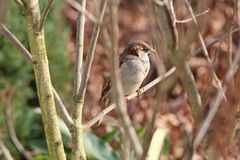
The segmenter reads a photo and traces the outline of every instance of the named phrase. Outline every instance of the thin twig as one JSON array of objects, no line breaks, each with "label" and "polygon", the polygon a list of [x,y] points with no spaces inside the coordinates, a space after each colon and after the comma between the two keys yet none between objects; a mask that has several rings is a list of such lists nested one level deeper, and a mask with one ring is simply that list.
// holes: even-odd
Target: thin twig
[{"label": "thin twig", "polygon": [[1,99],[3,104],[5,117],[5,121],[9,136],[11,140],[17,149],[27,160],[31,160],[32,158],[32,156],[28,153],[19,140],[16,135],[15,128],[14,130],[14,125],[12,120],[10,98],[11,95],[7,96],[7,93],[2,93],[1,95]]},{"label": "thin twig", "polygon": [[108,0],[102,0],[102,3],[100,2],[103,6],[102,5],[100,9],[99,22],[99,23],[97,23],[95,23],[91,38],[89,44],[89,46],[85,63],[84,64],[83,72],[82,74],[81,83],[80,87],[79,92],[76,97],[81,98],[83,98],[85,94],[88,80],[89,79],[90,71],[92,64],[93,59],[98,38],[100,30],[100,24],[98,24],[102,22],[102,21],[106,5],[107,1]]},{"label": "thin twig", "polygon": [[[173,8],[172,11],[169,6],[168,1],[161,1],[165,4],[163,5],[156,5],[152,4],[152,8],[150,9],[154,12],[152,13],[155,19],[155,23],[159,29],[163,43],[162,44],[172,64],[176,66],[178,75],[182,82],[183,86],[186,91],[188,96],[188,100],[191,110],[194,121],[196,121],[197,117],[197,111],[201,105],[201,99],[197,89],[193,74],[192,73],[189,66],[185,61],[186,53],[186,47],[182,47],[179,43],[179,39],[177,29],[173,19],[175,16],[171,14],[174,14]],[[153,1],[149,0],[149,3],[153,3]]]},{"label": "thin twig", "polygon": [[[100,113],[87,123],[84,126],[84,128],[89,128],[91,127],[96,123],[105,115],[109,112],[113,110],[114,108],[115,110],[115,105],[112,105],[106,108]],[[208,43],[207,42],[206,46],[209,47],[213,45],[223,39],[228,35],[228,33],[220,36],[219,36]],[[197,49],[191,54],[190,53],[191,57],[202,52],[203,48],[202,50],[202,47],[201,47]],[[240,31],[240,28],[236,28],[238,29],[233,30],[231,34],[235,33],[236,32]],[[126,98],[131,99],[130,97],[132,96],[130,96]],[[140,91],[143,92],[143,90]],[[137,93],[134,94],[137,95]]]},{"label": "thin twig", "polygon": [[[167,77],[171,76],[176,70],[176,68],[174,67],[172,68],[167,72],[163,74],[154,80],[150,82],[150,83],[143,87],[139,90],[141,93],[145,93],[148,90],[160,82],[164,81]],[[85,130],[86,129],[91,127],[101,119],[105,115],[114,109],[115,109],[115,105],[113,104],[107,107],[99,113],[92,119],[87,122],[84,126]],[[136,92],[126,97],[129,101],[130,100],[134,98],[137,97],[138,93]]]},{"label": "thin twig", "polygon": [[[114,109],[116,108],[114,107],[116,106],[112,105],[103,110],[99,113],[92,119],[87,122],[84,126],[86,129],[91,127],[96,123],[105,115]],[[164,74],[160,76],[156,79],[148,84],[146,85],[149,85],[149,88],[144,88],[147,86],[145,86],[139,90],[141,91],[139,92],[143,93],[147,91],[147,90],[163,80],[174,73],[175,73],[175,71],[171,71],[176,67],[173,68]],[[206,46],[207,48],[212,46],[213,45],[217,43],[223,39],[226,38],[229,33],[225,33],[227,34],[224,34],[215,38],[206,44]],[[191,59],[189,58],[196,56],[194,55],[200,54],[203,50],[203,48],[201,47],[197,49],[188,55],[191,55],[186,58],[189,59]],[[137,93],[137,92],[132,95],[130,95],[127,97],[125,97],[129,100],[130,100],[136,97]],[[231,34],[235,33],[240,31],[240,27],[232,31]],[[155,81],[157,83],[152,83]],[[156,80],[159,79],[159,81]],[[168,74],[170,75],[167,75]]]},{"label": "thin twig", "polygon": [[98,19],[98,18],[95,17],[92,13],[87,10],[77,2],[74,0],[66,0],[66,2],[72,6],[74,8],[83,14],[89,19],[96,24],[99,24],[100,23]]},{"label": "thin twig", "polygon": [[[76,43],[76,59],[75,66],[74,81],[73,96],[77,95],[80,87],[81,81],[82,66],[83,60],[83,53],[84,41],[84,37],[85,19],[85,15],[81,12],[79,12],[77,20],[77,26]],[[86,0],[80,0],[79,2],[80,4],[83,8],[83,12],[85,12],[86,2]]]},{"label": "thin twig", "polygon": [[[218,93],[216,97],[212,102],[210,105],[210,111],[209,111],[205,120],[201,126],[199,130],[193,143],[194,150],[196,150],[199,145],[203,139],[207,131],[209,126],[215,115],[220,105],[224,99],[224,97],[220,90]],[[224,94],[227,90],[227,86],[229,83],[231,79],[232,79],[236,72],[239,67],[240,57],[240,49],[238,49],[238,51],[233,63],[230,67],[225,76],[223,86],[222,86]]]},{"label": "thin twig", "polygon": [[81,76],[81,83],[80,88],[78,92],[79,93],[75,95],[73,99],[73,113],[72,117],[74,122],[74,127],[72,131],[72,142],[73,140],[72,158],[73,160],[82,159],[86,159],[86,156],[83,144],[83,131],[82,118],[84,102],[85,93],[86,93],[87,84],[89,77],[93,59],[98,38],[100,30],[100,24],[102,21],[106,6],[107,2],[107,0],[101,0],[99,6],[100,6],[99,23],[95,23],[90,42],[87,54],[86,60],[84,64],[83,72]]},{"label": "thin twig", "polygon": [[113,99],[116,104],[116,108],[118,112],[119,117],[121,121],[121,125],[123,126],[124,133],[127,135],[124,137],[128,138],[125,141],[127,144],[129,141],[137,157],[140,158],[143,152],[143,150],[140,142],[135,131],[133,126],[132,126],[130,118],[127,112],[126,104],[124,103],[123,92],[120,76],[118,71],[119,67],[118,55],[117,50],[118,52],[118,32],[119,34],[118,27],[118,13],[117,15],[118,4],[117,0],[113,0],[115,1],[109,1],[110,11],[110,19],[111,23],[110,27],[112,32],[110,38],[111,36],[111,47],[110,62],[112,67],[111,72],[111,82],[113,82],[113,87],[112,85],[113,93]]},{"label": "thin twig", "polygon": [[[172,13],[173,18],[173,22],[176,26],[176,23],[187,23],[192,21],[193,19],[194,18],[190,18],[182,20],[178,20],[176,17],[175,10],[174,12],[173,0],[170,0],[169,4],[170,6],[169,7]],[[195,15],[195,17],[198,17],[208,13],[210,13],[208,12],[212,9],[209,8],[207,9],[201,13]]]},{"label": "thin twig", "polygon": [[[152,81],[148,84],[144,86],[144,87],[140,89],[140,92],[143,93],[145,92],[157,84],[171,75],[176,71],[176,67],[171,68],[168,72],[167,72],[158,77]],[[133,98],[136,97],[137,97],[138,93],[136,92],[128,96],[127,97],[128,100]]]},{"label": "thin twig", "polygon": [[176,21],[177,21],[175,12],[173,4],[173,0],[170,0],[169,3],[170,6],[169,7],[171,11],[172,14],[171,15],[173,18],[172,17],[173,21],[173,25],[175,26],[176,25]]},{"label": "thin twig", "polygon": [[14,160],[7,147],[3,144],[1,140],[0,141],[0,151],[3,151],[1,152],[6,160]]},{"label": "thin twig", "polygon": [[24,58],[26,60],[30,63],[32,63],[32,57],[30,53],[28,51],[16,37],[9,31],[5,25],[1,24],[0,25],[0,31],[4,36],[4,37],[8,40],[17,48],[19,52]]},{"label": "thin twig", "polygon": [[62,119],[65,123],[69,130],[71,130],[74,123],[66,108],[58,94],[53,86],[52,85],[53,96],[54,94],[54,99],[56,107],[57,112],[60,118],[62,118]]},{"label": "thin twig", "polygon": [[215,81],[217,87],[221,92],[225,98],[226,100],[226,97],[224,93],[221,85],[221,81],[218,78],[215,71],[214,72],[214,67],[213,67],[211,59],[210,59],[208,51],[202,36],[200,32],[198,27],[198,23],[196,18],[193,12],[193,10],[188,0],[185,0],[185,4],[186,4],[189,11],[192,17],[193,21],[196,26],[198,30],[198,36],[203,49],[203,52],[207,60],[208,64],[209,67],[211,71],[213,76],[213,80]]},{"label": "thin twig", "polygon": [[18,5],[22,12],[24,12],[25,5],[24,4],[21,0],[14,0],[17,5]]},{"label": "thin twig", "polygon": [[[236,0],[232,2],[234,2],[233,10],[233,14],[232,14],[230,18],[229,16],[228,25],[228,32],[231,33],[233,30],[233,24],[235,16],[237,16],[238,10],[238,2],[240,1]],[[229,33],[227,41],[228,47],[228,65],[230,66],[232,65],[233,51],[233,47],[232,45],[233,41],[232,34],[230,34]]]},{"label": "thin twig", "polygon": [[[164,82],[158,83],[158,84],[152,108],[150,114],[149,121],[145,131],[142,144],[143,144],[143,154],[141,158],[141,160],[145,160],[145,159],[149,158],[149,155],[148,154],[150,150],[150,143],[153,135],[156,119],[160,109],[161,109],[162,104],[164,99],[165,99],[167,94],[172,86],[175,85],[178,78],[176,72],[172,72],[175,73],[170,75],[172,76],[167,78]],[[153,28],[153,40],[158,47],[159,45],[159,38],[160,36],[158,31],[157,33],[155,28],[156,27],[151,27]],[[157,58],[156,66],[158,71],[159,76],[160,75],[164,74],[162,73],[165,68],[163,65],[162,66],[160,62]],[[149,2],[151,1],[146,0],[146,3],[148,7],[148,9],[151,15],[155,15],[154,14],[153,7],[153,3]],[[154,22],[155,21],[154,16],[151,16],[151,18],[152,26],[153,26]],[[173,23],[173,26],[176,27],[176,23]],[[173,18],[174,20],[175,15],[174,13]]]},{"label": "thin twig", "polygon": [[41,17],[38,29],[39,31],[42,30],[43,27],[46,20],[48,14],[53,3],[53,0],[48,0],[48,3]]},{"label": "thin twig", "polygon": [[165,4],[163,1],[159,0],[153,0],[153,2],[160,6],[166,5]]},{"label": "thin twig", "polygon": [[[28,63],[32,63],[32,57],[28,50],[24,47],[20,41],[7,29],[5,25],[0,24],[0,33],[2,33],[6,39],[7,39],[17,48],[19,52],[24,58]],[[63,120],[70,130],[73,124],[73,120],[71,118],[59,96],[54,88],[55,87],[52,87],[53,91],[54,98],[56,106],[57,111],[59,115]]]},{"label": "thin twig", "polygon": [[[186,18],[188,19],[180,20],[176,19],[176,23],[187,23],[192,21],[194,19],[192,18]],[[209,8],[207,9],[201,13],[195,15],[195,17],[198,17],[206,14],[210,12],[211,9]]]},{"label": "thin twig", "polygon": [[[208,42],[204,45],[208,48],[213,45],[217,43],[225,38],[230,34],[232,34],[240,31],[240,27],[237,28],[232,31],[233,32],[223,34],[223,35],[218,36],[209,42]],[[190,58],[195,56],[203,52],[203,47],[201,47],[197,49],[186,58],[189,59],[190,59]]]}]

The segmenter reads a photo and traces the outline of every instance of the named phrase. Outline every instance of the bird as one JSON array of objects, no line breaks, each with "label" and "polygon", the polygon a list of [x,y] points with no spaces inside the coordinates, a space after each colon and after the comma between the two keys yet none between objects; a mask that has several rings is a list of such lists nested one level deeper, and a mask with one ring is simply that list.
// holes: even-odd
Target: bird
[{"label": "bird", "polygon": [[[139,88],[148,74],[150,69],[150,62],[149,55],[156,52],[151,46],[144,42],[140,40],[134,40],[129,42],[122,52],[119,57],[119,71],[121,79],[124,96],[127,96],[133,94],[134,92],[138,92],[140,94]],[[112,103],[111,96],[112,88],[112,84],[110,78],[105,78],[100,100],[103,105],[104,109]]]}]

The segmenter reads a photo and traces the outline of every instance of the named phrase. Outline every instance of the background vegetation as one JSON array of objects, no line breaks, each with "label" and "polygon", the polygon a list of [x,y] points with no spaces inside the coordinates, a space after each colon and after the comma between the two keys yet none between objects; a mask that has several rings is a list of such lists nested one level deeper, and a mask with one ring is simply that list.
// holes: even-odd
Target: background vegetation
[{"label": "background vegetation", "polygon": [[[7,97],[10,103],[13,122],[17,137],[29,154],[36,160],[49,159],[41,116],[32,66],[25,61],[12,44],[0,34],[0,93],[1,97],[0,110],[0,142],[4,143],[10,152],[14,159],[25,159],[12,142],[6,127],[6,113],[3,106],[3,97]],[[162,150],[160,159],[183,159],[190,140],[195,134],[197,126],[206,118],[219,91],[217,85],[205,56],[202,52],[186,60],[193,73],[198,91],[202,101],[201,109],[199,109],[198,124],[194,124],[188,101],[188,97],[180,79],[175,78],[174,83],[165,95],[165,99],[160,105],[154,125],[155,129],[160,128],[162,133],[168,132],[164,137]],[[212,122],[204,139],[193,158],[226,159],[240,159],[239,113],[240,89],[238,85],[240,79],[239,68],[231,81],[226,81],[225,76],[240,51],[240,33],[236,32],[218,40],[218,43],[208,47],[209,54],[214,71],[223,84],[228,83],[228,88],[226,94],[226,99],[221,104],[215,117]],[[49,61],[52,83],[70,112],[70,107],[72,99],[73,80],[75,56],[76,27],[78,12],[70,6],[68,2],[55,0],[46,21],[45,28],[46,44]],[[142,0],[123,0],[119,2],[118,11],[119,39],[119,54],[129,40],[140,39],[152,44],[158,51],[160,55],[151,57],[152,68],[143,86],[158,76],[158,71],[156,65],[165,66],[167,71],[172,65],[160,38],[158,42],[154,41],[153,28],[157,29],[157,24],[152,23],[153,19],[146,2]],[[240,20],[239,15],[239,2],[235,0],[213,1],[190,1],[195,14],[202,13],[208,9],[208,12],[198,16],[198,28],[206,44],[220,36],[224,35],[239,27]],[[94,125],[84,133],[84,143],[88,159],[121,159],[122,151],[127,152],[130,158],[135,157],[132,149],[124,150],[124,141],[116,112],[112,112],[105,116],[101,125]],[[86,123],[102,110],[99,100],[103,81],[103,75],[109,75],[110,68],[104,36],[104,28],[109,24],[110,14],[107,7],[97,45],[86,92],[83,119]],[[149,125],[154,103],[156,99],[156,87],[153,87],[139,99],[135,99],[128,102],[128,113],[137,134],[142,143],[144,136]],[[12,0],[4,23],[28,50],[30,50],[26,31],[26,23],[18,6]],[[196,32],[194,22],[191,20],[185,23],[177,23],[180,41],[187,41],[185,35],[191,32]],[[184,2],[174,0],[174,7],[177,20],[185,20],[191,17]],[[59,124],[63,139],[66,154],[70,156],[72,145],[69,132],[64,123],[60,120]],[[85,26],[84,49],[84,59],[86,57],[93,26],[92,22],[87,17]],[[201,46],[196,35],[186,47],[188,56]],[[96,15],[98,6],[96,1],[87,1],[87,10]],[[42,11],[47,2],[39,0]],[[4,157],[0,148],[0,159]],[[159,65],[158,57],[162,61]]]}]

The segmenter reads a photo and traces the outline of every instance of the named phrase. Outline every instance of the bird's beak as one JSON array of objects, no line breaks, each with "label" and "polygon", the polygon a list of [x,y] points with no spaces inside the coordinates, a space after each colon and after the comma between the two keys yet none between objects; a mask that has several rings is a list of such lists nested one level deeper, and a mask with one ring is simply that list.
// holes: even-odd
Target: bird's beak
[{"label": "bird's beak", "polygon": [[151,48],[149,52],[148,51],[148,55],[154,54],[157,53],[155,49]]}]

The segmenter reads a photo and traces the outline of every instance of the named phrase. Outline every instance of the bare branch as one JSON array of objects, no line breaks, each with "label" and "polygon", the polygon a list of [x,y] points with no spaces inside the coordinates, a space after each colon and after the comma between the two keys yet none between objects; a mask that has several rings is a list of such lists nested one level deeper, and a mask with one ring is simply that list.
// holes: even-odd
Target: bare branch
[{"label": "bare branch", "polygon": [[[196,137],[193,143],[194,150],[196,150],[199,145],[203,139],[207,131],[209,126],[215,115],[220,105],[224,99],[224,97],[220,90],[218,93],[216,97],[212,102],[210,105],[210,111],[209,111],[205,120],[201,126],[198,132],[197,133]],[[229,83],[231,79],[232,79],[236,72],[239,67],[240,57],[240,49],[238,49],[238,51],[233,63],[230,67],[225,76],[224,81],[225,82],[222,87],[224,94],[227,90],[227,86]]]},{"label": "bare branch", "polygon": [[[176,67],[171,68],[168,72],[167,72],[161,75],[152,81],[151,82],[140,89],[140,92],[143,93],[145,92],[160,82],[161,82],[165,79],[171,75],[176,71]],[[134,99],[132,98],[137,97],[138,93],[136,91],[135,93],[128,96],[127,97],[128,101],[130,99]]]},{"label": "bare branch", "polygon": [[221,85],[221,81],[218,78],[214,70],[214,68],[212,64],[212,62],[209,56],[209,54],[207,50],[207,48],[204,41],[202,36],[198,28],[198,23],[196,18],[194,14],[191,6],[189,2],[187,1],[189,0],[185,0],[185,4],[186,4],[191,15],[194,23],[196,26],[198,30],[198,36],[203,49],[203,52],[207,60],[208,64],[209,67],[211,71],[213,76],[213,80],[214,80],[218,89],[219,90],[220,90],[226,100],[226,97],[224,93]]},{"label": "bare branch", "polygon": [[61,117],[70,131],[74,123],[66,108],[58,94],[53,86],[52,87],[54,98],[54,99],[56,106],[57,114],[58,112],[60,119]]},{"label": "bare branch", "polygon": [[179,42],[177,29],[173,19],[175,17],[173,10],[169,9],[169,4],[165,1],[161,1],[164,3],[161,5],[154,5],[152,1],[148,1],[153,5],[149,5],[150,9],[153,13],[152,13],[155,19],[155,22],[159,28],[164,48],[172,64],[176,66],[178,75],[180,78],[184,88],[186,91],[188,95],[189,104],[190,106],[194,121],[196,121],[197,115],[197,111],[201,105],[201,100],[195,84],[194,78],[189,66],[187,65],[185,61],[186,53],[186,48],[182,47],[179,47],[178,42]]},{"label": "bare branch", "polygon": [[[28,50],[23,46],[21,42],[19,42],[19,41],[4,25],[0,24],[0,33],[2,33],[6,39],[7,39],[17,48],[19,52],[24,58],[28,63],[32,63],[32,57]],[[73,125],[73,121],[67,111],[66,108],[61,100],[59,96],[53,87],[52,87],[57,111],[59,115],[63,120],[70,130],[72,126]]]},{"label": "bare branch", "polygon": [[[93,59],[96,46],[98,37],[99,35],[100,30],[100,26],[97,22],[94,26],[94,27],[91,38],[87,54],[86,61],[84,64],[83,72],[82,75],[80,88],[78,94],[74,97],[77,99],[82,99],[84,97],[86,90],[88,79],[89,79],[90,71],[92,64]],[[108,0],[102,0],[100,6],[100,12],[99,19],[99,23],[101,23],[103,18],[104,13],[107,1]]]},{"label": "bare branch", "polygon": [[1,95],[1,99],[3,104],[5,117],[5,121],[9,136],[11,140],[17,149],[27,160],[31,160],[32,158],[32,156],[28,153],[19,140],[16,135],[13,122],[12,120],[10,98],[11,94],[11,92],[9,96],[5,95],[8,93],[2,93]]},{"label": "bare branch", "polygon": [[[172,69],[171,69],[167,72],[163,74],[145,86],[140,89],[140,92],[143,93],[144,93],[151,88],[160,82],[164,81],[166,78],[170,76],[174,73],[175,73],[176,69],[174,66]],[[107,107],[98,114],[92,119],[85,124],[84,127],[86,129],[91,127],[101,119],[105,115],[114,109],[115,109],[115,105],[113,104]],[[138,93],[137,92],[133,93],[133,94],[126,97],[129,101],[130,100],[134,98],[137,97]]]},{"label": "bare branch", "polygon": [[111,47],[110,62],[112,67],[111,72],[111,82],[113,82],[113,99],[116,104],[116,109],[117,107],[118,114],[121,120],[121,124],[123,127],[124,131],[126,135],[126,143],[129,141],[134,150],[137,157],[140,158],[143,152],[141,144],[138,138],[133,126],[132,127],[131,121],[128,115],[126,105],[124,102],[123,93],[120,76],[118,71],[119,67],[118,54],[117,55],[118,43],[118,32],[119,34],[118,27],[118,18],[117,12],[118,2],[115,0],[111,1],[109,1],[110,11],[111,30],[112,32],[110,38],[111,36],[111,40],[112,44]]},{"label": "bare branch", "polygon": [[19,52],[25,59],[26,60],[30,63],[32,63],[32,57],[31,55],[18,39],[9,31],[5,25],[1,24],[0,25],[0,31],[4,36],[7,39],[17,48]]},{"label": "bare branch", "polygon": [[233,11],[233,15],[232,13],[231,17],[228,18],[228,32],[229,34],[227,39],[228,49],[228,64],[229,66],[232,65],[233,53],[233,47],[232,42],[233,44],[233,39],[232,34],[230,34],[233,30],[233,24],[235,16],[239,15],[237,14],[238,12],[238,2],[240,1],[236,0],[232,2],[234,2]]},{"label": "bare branch", "polygon": [[[77,26],[76,43],[76,60],[75,65],[74,82],[73,96],[77,95],[80,87],[81,81],[82,66],[83,60],[83,54],[84,40],[85,16],[82,12],[79,12],[77,20]],[[80,4],[83,8],[83,12],[85,12],[86,2],[86,0],[80,0]]]},{"label": "bare branch", "polygon": [[2,142],[0,139],[0,150],[1,150],[3,155],[6,159],[7,160],[14,160],[12,156],[7,148]]},{"label": "bare branch", "polygon": [[96,24],[99,24],[100,23],[98,19],[98,18],[95,17],[92,13],[87,10],[77,2],[74,0],[66,0],[67,4],[68,2],[72,7],[76,9],[83,14],[93,22]]},{"label": "bare branch", "polygon": [[[215,38],[209,42],[208,42],[204,45],[208,48],[213,45],[217,43],[225,38],[230,34],[233,34],[240,31],[240,27],[237,28],[232,31],[233,32],[227,33],[226,33]],[[192,57],[197,56],[195,55],[199,54],[203,52],[203,47],[201,47],[197,49],[186,58],[189,59]]]},{"label": "bare branch", "polygon": [[40,30],[38,31],[42,30],[43,27],[46,20],[48,14],[53,3],[53,0],[48,0],[48,3],[41,17],[38,29]]},{"label": "bare branch", "polygon": [[24,7],[25,7],[23,2],[21,1],[23,0],[15,0],[16,3],[23,12]]},{"label": "bare branch", "polygon": [[[177,20],[176,18],[176,23],[187,23],[192,21],[194,19],[192,18],[188,18],[183,20]],[[198,17],[206,14],[210,12],[211,9],[209,8],[207,9],[201,13],[195,15],[195,17]]]},{"label": "bare branch", "polygon": [[[175,67],[174,67],[168,71],[164,74],[163,74],[148,84],[142,88],[140,90],[141,93],[147,92],[146,91],[154,86],[158,83],[163,81],[164,79],[168,77],[174,73],[175,73]],[[106,108],[95,116],[94,118],[87,122],[84,126],[86,129],[91,127],[96,123],[104,116],[114,109],[116,108],[114,107],[116,106],[112,105]],[[229,33],[225,33],[227,34],[224,34],[215,38],[206,44],[206,46],[207,48],[217,43],[221,40],[227,37]],[[189,59],[202,52],[203,50],[203,48],[201,47],[197,49],[188,55],[191,55],[186,58]],[[137,96],[137,92],[135,92],[135,93],[126,97],[129,101]],[[240,27],[235,29],[230,33],[232,34],[240,31]]]},{"label": "bare branch", "polygon": [[[81,76],[81,83],[80,88],[77,95],[74,96],[73,101],[73,113],[72,117],[74,122],[74,127],[72,131],[72,139],[73,143],[72,158],[74,160],[81,159],[86,159],[86,157],[83,144],[83,136],[82,113],[84,104],[84,100],[87,84],[89,77],[95,50],[96,45],[100,30],[100,24],[96,23],[95,23],[87,54],[86,60],[84,65],[83,72]],[[103,22],[102,21],[106,6],[107,2],[107,0],[101,0],[100,2],[100,6],[99,23]]]}]

